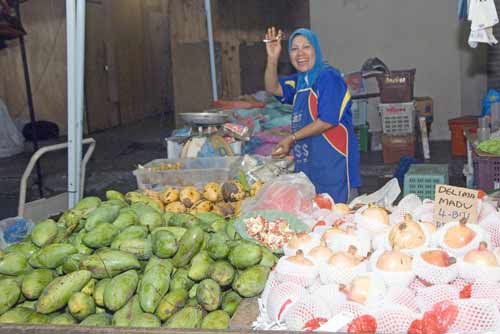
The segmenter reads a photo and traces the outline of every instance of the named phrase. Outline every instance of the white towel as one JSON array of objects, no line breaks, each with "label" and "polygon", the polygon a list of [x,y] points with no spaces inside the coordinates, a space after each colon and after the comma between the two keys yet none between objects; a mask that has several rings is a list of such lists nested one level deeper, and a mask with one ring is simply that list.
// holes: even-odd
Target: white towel
[{"label": "white towel", "polygon": [[468,41],[469,45],[473,48],[477,47],[478,43],[486,43],[490,45],[497,44],[498,42],[493,34],[493,26],[497,24],[499,20],[494,0],[470,0],[470,3],[468,15],[468,20],[471,21],[471,32]]}]

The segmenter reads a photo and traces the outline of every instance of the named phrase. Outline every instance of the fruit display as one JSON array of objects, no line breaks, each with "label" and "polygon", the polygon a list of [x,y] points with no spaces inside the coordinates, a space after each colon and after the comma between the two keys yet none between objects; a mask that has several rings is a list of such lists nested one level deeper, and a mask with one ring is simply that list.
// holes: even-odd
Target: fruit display
[{"label": "fruit display", "polygon": [[[97,197],[85,197],[73,208],[65,212],[56,220],[48,219],[38,223],[26,239],[3,250],[0,256],[0,323],[57,324],[80,324],[90,326],[115,326],[226,329],[241,300],[259,295],[263,290],[270,271],[277,261],[276,257],[265,248],[241,239],[234,229],[233,221],[214,212],[213,201],[219,201],[219,184],[210,184],[200,193],[196,188],[166,189],[160,193],[150,191],[145,193],[133,192],[125,194],[109,190],[104,201]],[[237,187],[228,193],[231,201],[241,200],[241,189]]]}]

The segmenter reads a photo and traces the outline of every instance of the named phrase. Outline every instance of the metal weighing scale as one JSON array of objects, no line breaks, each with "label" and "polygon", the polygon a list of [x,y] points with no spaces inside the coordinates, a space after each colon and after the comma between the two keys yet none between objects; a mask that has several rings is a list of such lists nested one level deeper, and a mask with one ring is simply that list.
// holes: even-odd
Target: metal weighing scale
[{"label": "metal weighing scale", "polygon": [[213,109],[211,110],[207,110],[203,112],[197,113],[180,113],[179,115],[186,125],[196,128],[199,136],[203,136],[204,129],[206,134],[210,135],[218,131],[218,127],[225,123],[229,122],[230,114],[222,110]]}]

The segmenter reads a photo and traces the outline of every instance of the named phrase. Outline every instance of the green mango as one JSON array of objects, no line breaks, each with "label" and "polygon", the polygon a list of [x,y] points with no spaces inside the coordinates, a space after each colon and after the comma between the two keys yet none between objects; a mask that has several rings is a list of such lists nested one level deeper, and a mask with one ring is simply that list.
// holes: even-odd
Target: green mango
[{"label": "green mango", "polygon": [[137,293],[139,297],[141,307],[145,312],[154,313],[160,302],[169,289],[170,283],[170,277],[173,267],[169,260],[163,260],[153,256],[149,261],[145,269],[144,275],[139,286]]},{"label": "green mango", "polygon": [[168,319],[175,313],[182,308],[183,308],[188,298],[188,292],[184,289],[177,289],[169,292],[162,298],[156,310],[156,315],[163,321]]},{"label": "green mango", "polygon": [[111,281],[111,279],[110,278],[106,278],[97,282],[93,295],[96,305],[103,307],[105,306],[104,301],[104,292]]},{"label": "green mango", "polygon": [[80,265],[81,269],[89,270],[92,274],[92,277],[98,279],[107,278],[111,278],[121,273],[131,269],[140,269],[141,267],[140,263],[135,256],[129,253],[117,250],[103,249],[96,252],[96,253],[86,257],[81,261]]},{"label": "green mango", "polygon": [[155,229],[152,233],[153,234],[157,232],[158,231],[166,231],[170,232],[174,235],[177,242],[178,243],[187,230],[186,228],[173,226],[167,226],[165,227],[160,227]]},{"label": "green mango", "polygon": [[77,322],[77,320],[67,313],[63,313],[56,316],[49,321],[49,324],[56,325],[69,325],[76,324]]},{"label": "green mango", "polygon": [[46,287],[55,277],[55,275],[53,271],[46,269],[36,269],[25,275],[21,286],[21,290],[23,294],[26,298],[31,300],[38,299]]},{"label": "green mango", "polygon": [[218,309],[221,304],[222,297],[221,293],[221,289],[219,285],[214,280],[210,279],[206,279],[201,281],[197,289],[196,294],[196,298],[199,304],[206,310],[210,312]]},{"label": "green mango", "polygon": [[170,220],[175,214],[176,213],[169,212],[165,212],[162,214],[163,222],[162,226],[169,226]]},{"label": "green mango", "polygon": [[132,319],[144,313],[140,306],[139,297],[135,295],[120,309],[113,314],[112,324],[115,326],[120,326],[125,327],[135,325],[132,323]]},{"label": "green mango", "polygon": [[241,243],[230,250],[228,258],[230,262],[235,268],[240,269],[245,269],[259,263],[262,259],[262,250],[260,246],[249,242],[244,242],[246,243]]},{"label": "green mango", "polygon": [[[202,306],[198,303],[198,302],[196,297],[191,297],[193,298],[188,298],[187,302],[186,302],[185,306],[200,307]],[[189,290],[192,291],[192,290],[193,289]],[[197,285],[196,286],[197,288]]]},{"label": "green mango", "polygon": [[73,210],[68,210],[61,216],[57,222],[58,234],[56,238],[53,242],[59,242],[66,236],[72,233],[80,230],[83,226],[82,222],[84,221],[84,217],[88,214],[89,210],[95,210],[93,209],[83,210],[79,210],[71,209]]},{"label": "green mango", "polygon": [[274,267],[277,262],[278,259],[276,257],[267,247],[261,247],[262,254],[262,258],[259,264],[260,265],[270,268],[270,269]]},{"label": "green mango", "polygon": [[203,311],[198,307],[187,306],[177,312],[171,317],[167,321],[163,326],[169,328],[200,328],[203,316]]},{"label": "green mango", "polygon": [[133,317],[131,323],[132,323],[134,327],[161,327],[161,322],[158,317],[153,314],[147,313],[143,313]]},{"label": "green mango", "polygon": [[116,311],[123,307],[127,302],[133,295],[137,287],[139,279],[137,272],[134,270],[129,270],[113,278],[104,292],[104,303],[107,309],[111,311]]},{"label": "green mango", "polygon": [[78,320],[82,320],[86,318],[90,315],[96,313],[96,306],[94,301],[92,297],[82,292],[75,292],[70,298],[68,302],[68,309],[70,313],[74,318]]},{"label": "green mango", "polygon": [[28,262],[26,256],[22,253],[6,253],[0,260],[0,274],[7,275],[19,275],[23,273],[29,269]]},{"label": "green mango", "polygon": [[27,322],[29,317],[34,313],[34,310],[29,308],[19,306],[17,307],[9,310],[0,316],[0,323],[13,323],[22,324]]},{"label": "green mango", "polygon": [[81,230],[81,231],[75,234],[73,234],[69,241],[77,250],[79,254],[88,255],[92,254],[94,250],[83,243],[83,238],[86,236],[87,232],[86,230]]},{"label": "green mango", "polygon": [[101,207],[117,206],[121,209],[127,208],[128,207],[128,203],[125,201],[117,199],[112,199],[102,202]]},{"label": "green mango", "polygon": [[118,234],[118,229],[114,225],[107,223],[102,223],[84,235],[82,241],[86,246],[94,249],[109,246],[113,240]]},{"label": "green mango", "polygon": [[111,248],[114,249],[119,249],[122,242],[127,240],[136,239],[145,239],[148,235],[148,231],[147,227],[143,226],[138,226],[134,225],[126,228],[120,233],[118,234],[111,244]]},{"label": "green mango", "polygon": [[26,322],[28,324],[47,324],[50,322],[51,318],[49,315],[45,314],[37,313],[38,312],[33,312],[28,318]]},{"label": "green mango", "polygon": [[76,271],[80,269],[80,263],[83,258],[85,258],[85,255],[78,253],[69,256],[63,264],[62,266],[62,270],[64,274],[67,274]]},{"label": "green mango", "polygon": [[33,243],[39,247],[42,247],[51,243],[56,238],[57,234],[57,226],[55,221],[51,219],[47,219],[35,225],[31,233],[31,239]]},{"label": "green mango", "polygon": [[205,237],[205,232],[201,228],[197,227],[193,227],[188,229],[181,239],[179,244],[179,248],[172,260],[174,267],[178,268],[186,266],[191,260],[200,250]]},{"label": "green mango", "polygon": [[120,232],[124,230],[128,227],[130,226],[137,225],[138,223],[138,217],[136,213],[131,209],[127,208],[121,210],[117,218],[113,221],[112,225],[116,227]]},{"label": "green mango", "polygon": [[154,229],[163,225],[163,219],[161,214],[156,211],[152,210],[150,211],[143,212],[138,215],[140,225],[148,227],[148,229],[151,233]]},{"label": "green mango", "polygon": [[68,256],[78,253],[77,249],[73,245],[69,244],[57,243],[53,243],[42,248],[30,258],[29,263],[33,268],[39,268],[54,269],[64,264],[65,261]]},{"label": "green mango", "polygon": [[19,285],[15,280],[11,279],[5,279],[0,281],[0,315],[3,314],[14,306],[19,300],[21,296],[21,291]]},{"label": "green mango", "polygon": [[207,232],[216,232],[214,228],[215,226],[219,230],[220,228],[218,223],[222,223],[225,229],[225,227],[226,221],[225,223],[225,218],[218,214],[213,212],[199,212],[192,215],[199,221],[201,227]]},{"label": "green mango", "polygon": [[97,280],[93,278],[82,288],[81,292],[90,296],[93,296],[96,287],[97,281]]},{"label": "green mango", "polygon": [[74,210],[78,210],[85,211],[89,212],[99,207],[101,203],[101,199],[99,197],[93,196],[89,196],[83,198],[75,205]]},{"label": "green mango", "polygon": [[236,311],[242,299],[242,298],[239,294],[232,290],[228,290],[223,294],[222,298],[222,302],[221,309],[223,310],[232,317],[233,315]]},{"label": "green mango", "polygon": [[212,259],[217,260],[223,259],[227,257],[230,251],[230,246],[229,248],[228,242],[229,238],[225,232],[216,232],[218,233],[211,234],[208,243],[207,247],[207,251],[209,255]]},{"label": "green mango", "polygon": [[199,283],[195,283],[189,291],[188,294],[189,299],[194,298],[196,298],[197,288],[198,290]]},{"label": "green mango", "polygon": [[229,262],[222,260],[218,260],[210,269],[210,278],[217,282],[222,288],[231,284],[234,278],[235,274],[235,270]]},{"label": "green mango", "polygon": [[84,319],[80,324],[80,325],[85,326],[110,326],[111,324],[112,316],[106,313],[99,313],[97,314],[93,314]]},{"label": "green mango", "polygon": [[235,278],[232,285],[233,289],[239,294],[244,297],[254,297],[260,294],[264,290],[270,270],[269,268],[260,265],[256,265],[245,270]]},{"label": "green mango", "polygon": [[222,310],[217,310],[207,314],[203,319],[201,324],[201,328],[203,329],[220,330],[225,330],[229,328],[230,318],[230,317],[227,313]]},{"label": "green mango", "polygon": [[30,241],[24,241],[19,243],[13,244],[9,246],[3,250],[6,254],[9,253],[21,253],[27,258],[31,257],[33,254],[39,250],[39,248],[34,244]]},{"label": "green mango", "polygon": [[235,220],[229,220],[226,224],[225,231],[231,240],[239,240],[240,238],[238,233],[234,225],[235,224]]},{"label": "green mango", "polygon": [[90,231],[98,225],[105,223],[112,223],[118,216],[121,208],[116,205],[107,206],[99,207],[90,213],[87,219],[85,225],[85,230]]},{"label": "green mango", "polygon": [[189,278],[195,281],[201,281],[209,276],[210,269],[214,262],[208,255],[208,253],[204,251],[200,251],[199,253],[195,255],[191,261],[191,265],[189,269],[188,274]]},{"label": "green mango", "polygon": [[151,238],[149,235],[146,239],[130,239],[121,241],[119,248],[119,250],[130,253],[136,256],[140,260],[148,260],[153,254]]},{"label": "green mango", "polygon": [[127,202],[125,195],[118,191],[114,190],[107,190],[105,194],[106,199],[109,200],[120,200],[124,202]]},{"label": "green mango", "polygon": [[34,311],[36,306],[37,301],[35,300],[30,300],[22,302],[21,303],[22,295],[20,299],[18,302],[19,304],[15,307],[22,307],[30,309]]},{"label": "green mango", "polygon": [[36,311],[43,314],[49,314],[65,306],[73,294],[80,291],[88,282],[91,278],[91,272],[84,270],[80,270],[54,279],[44,290],[38,300],[36,307]]},{"label": "green mango", "polygon": [[169,258],[175,255],[178,249],[178,243],[176,239],[174,234],[169,231],[165,230],[160,230],[156,229],[152,234],[152,243],[153,253],[157,256],[161,258]]},{"label": "green mango", "polygon": [[170,289],[171,291],[179,289],[183,289],[184,290],[189,291],[194,284],[194,281],[191,280],[188,275],[188,271],[186,269],[180,268],[175,271],[175,272],[172,277],[172,279],[170,283]]}]

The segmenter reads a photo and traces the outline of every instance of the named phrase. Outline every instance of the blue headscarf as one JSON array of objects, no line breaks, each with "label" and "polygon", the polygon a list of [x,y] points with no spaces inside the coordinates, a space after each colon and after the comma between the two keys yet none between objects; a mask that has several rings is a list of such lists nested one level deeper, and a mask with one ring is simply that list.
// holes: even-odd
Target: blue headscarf
[{"label": "blue headscarf", "polygon": [[[324,64],[321,50],[318,39],[315,33],[311,30],[304,28],[296,29],[289,38],[288,43],[288,50],[290,53],[292,46],[292,41],[296,36],[301,35],[305,37],[310,42],[313,47],[315,51],[315,62],[312,69],[306,72],[298,72],[297,86],[295,90],[299,90],[312,87],[319,74],[322,70],[329,65]],[[307,82],[305,79],[307,75]]]}]

